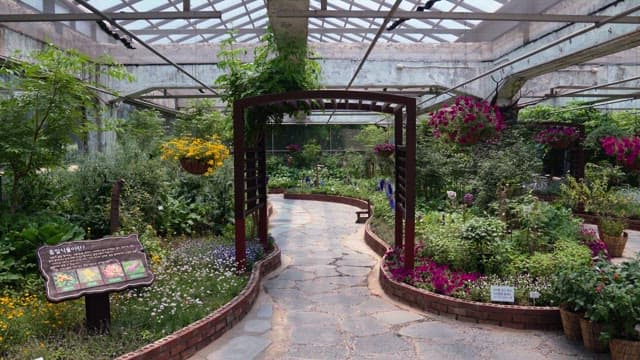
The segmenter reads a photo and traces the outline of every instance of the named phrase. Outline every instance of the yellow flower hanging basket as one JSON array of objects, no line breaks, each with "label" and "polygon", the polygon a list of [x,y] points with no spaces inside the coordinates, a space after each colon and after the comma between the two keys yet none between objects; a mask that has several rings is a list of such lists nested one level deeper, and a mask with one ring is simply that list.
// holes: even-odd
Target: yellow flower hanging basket
[{"label": "yellow flower hanging basket", "polygon": [[219,141],[218,137],[213,137],[205,139],[186,137],[174,139],[162,145],[162,159],[169,160],[179,161],[183,169],[191,174],[202,175],[212,175],[223,163],[230,155],[229,149]]}]

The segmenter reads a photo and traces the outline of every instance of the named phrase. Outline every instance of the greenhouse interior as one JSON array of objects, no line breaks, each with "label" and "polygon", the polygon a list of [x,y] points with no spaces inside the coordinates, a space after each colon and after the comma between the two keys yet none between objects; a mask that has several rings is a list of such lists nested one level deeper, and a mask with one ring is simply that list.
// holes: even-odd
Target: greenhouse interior
[{"label": "greenhouse interior", "polygon": [[0,0],[0,359],[193,359],[640,359],[640,0]]}]

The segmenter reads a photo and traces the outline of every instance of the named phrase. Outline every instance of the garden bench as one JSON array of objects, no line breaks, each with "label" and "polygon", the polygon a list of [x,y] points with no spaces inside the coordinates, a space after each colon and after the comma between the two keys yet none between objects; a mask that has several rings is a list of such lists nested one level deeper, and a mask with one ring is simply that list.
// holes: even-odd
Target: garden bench
[{"label": "garden bench", "polygon": [[370,211],[370,204],[368,199],[367,201],[367,205],[366,209],[363,209],[356,211],[356,217],[357,215],[356,223],[364,223],[371,216]]}]

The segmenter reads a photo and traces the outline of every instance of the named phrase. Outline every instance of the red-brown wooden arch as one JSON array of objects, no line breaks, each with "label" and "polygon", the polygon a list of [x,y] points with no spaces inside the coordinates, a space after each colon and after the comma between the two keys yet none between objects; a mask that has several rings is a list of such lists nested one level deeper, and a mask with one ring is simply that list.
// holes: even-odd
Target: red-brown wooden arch
[{"label": "red-brown wooden arch", "polygon": [[244,270],[246,263],[246,217],[258,211],[258,236],[266,251],[268,244],[267,189],[266,166],[266,152],[264,127],[260,126],[258,135],[253,143],[248,143],[245,134],[245,113],[248,108],[272,105],[286,105],[288,109],[339,110],[370,111],[394,114],[395,166],[396,182],[395,203],[395,246],[404,248],[405,260],[404,266],[408,271],[414,268],[415,234],[416,112],[416,98],[384,93],[338,90],[313,90],[255,96],[234,101],[233,108],[234,130],[234,150],[235,236],[236,257],[240,271]]}]

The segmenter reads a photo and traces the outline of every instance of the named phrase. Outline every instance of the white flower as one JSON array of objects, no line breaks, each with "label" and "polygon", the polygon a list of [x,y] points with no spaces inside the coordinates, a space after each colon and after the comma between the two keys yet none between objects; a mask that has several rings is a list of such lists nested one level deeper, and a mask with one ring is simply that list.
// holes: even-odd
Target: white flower
[{"label": "white flower", "polygon": [[457,195],[455,191],[447,191],[447,195],[450,200],[455,200]]},{"label": "white flower", "polygon": [[638,332],[640,335],[640,323],[639,323],[637,324],[636,324],[634,328],[636,332]]}]

